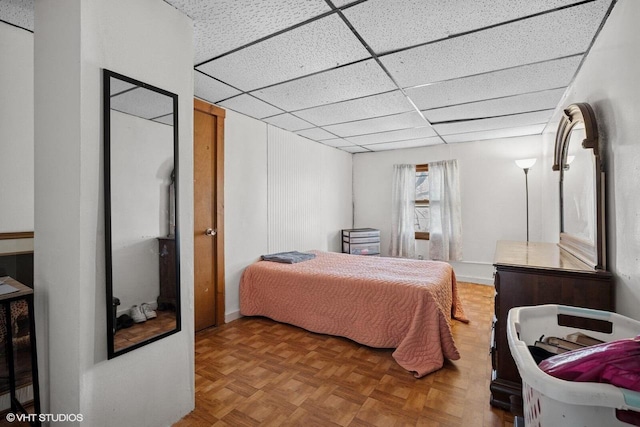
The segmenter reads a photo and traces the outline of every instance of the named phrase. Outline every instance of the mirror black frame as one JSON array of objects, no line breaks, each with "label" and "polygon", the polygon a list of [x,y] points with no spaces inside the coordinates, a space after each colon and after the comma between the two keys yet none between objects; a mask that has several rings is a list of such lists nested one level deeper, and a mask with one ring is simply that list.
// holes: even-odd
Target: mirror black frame
[{"label": "mirror black frame", "polygon": [[[178,150],[179,144],[178,133],[178,95],[160,88],[142,82],[107,69],[103,69],[103,128],[104,188],[105,248],[106,296],[107,337],[108,359],[116,357],[181,331],[180,253],[178,220],[179,216],[178,199],[178,184],[179,178],[178,167],[179,163]],[[175,238],[176,298],[175,305],[176,325],[174,329],[143,340],[125,348],[114,351],[114,334],[115,328],[113,312],[113,266],[112,262],[111,185],[111,83],[112,77],[120,80],[170,97],[173,104],[173,147],[175,184],[174,188],[175,194]]]},{"label": "mirror black frame", "polygon": [[[560,226],[560,235],[559,246],[596,270],[606,270],[606,237],[605,174],[602,159],[596,119],[593,109],[586,103],[574,103],[565,109],[556,134],[553,170],[560,172],[559,188]],[[565,172],[570,169],[566,167],[571,133],[578,123],[583,123],[585,130],[585,138],[582,142],[582,148],[593,150],[595,169],[594,173],[595,179],[594,187],[595,191],[595,219],[594,242],[590,242],[565,232],[564,221],[564,194],[563,185]]]}]

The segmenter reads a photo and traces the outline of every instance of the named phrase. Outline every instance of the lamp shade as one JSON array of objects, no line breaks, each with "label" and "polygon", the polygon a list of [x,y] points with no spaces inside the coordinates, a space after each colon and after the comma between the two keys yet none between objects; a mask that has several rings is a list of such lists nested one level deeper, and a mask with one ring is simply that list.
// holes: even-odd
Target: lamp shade
[{"label": "lamp shade", "polygon": [[518,165],[517,166],[523,169],[528,169],[532,167],[536,162],[537,158],[528,158],[530,159],[525,159],[517,160],[514,162]]}]

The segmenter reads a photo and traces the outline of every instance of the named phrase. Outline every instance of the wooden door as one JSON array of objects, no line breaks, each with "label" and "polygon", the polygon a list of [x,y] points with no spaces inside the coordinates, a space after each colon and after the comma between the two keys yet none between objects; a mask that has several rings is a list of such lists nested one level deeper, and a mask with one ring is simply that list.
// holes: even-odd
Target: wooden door
[{"label": "wooden door", "polygon": [[224,124],[225,110],[198,100],[194,100],[194,285],[195,331],[224,323],[224,256],[223,249],[224,243],[223,220],[223,172]]}]

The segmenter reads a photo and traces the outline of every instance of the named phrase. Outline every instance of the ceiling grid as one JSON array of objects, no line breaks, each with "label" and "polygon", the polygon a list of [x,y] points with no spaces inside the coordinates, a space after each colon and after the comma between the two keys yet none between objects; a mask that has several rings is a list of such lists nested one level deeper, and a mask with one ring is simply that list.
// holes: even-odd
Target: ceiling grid
[{"label": "ceiling grid", "polygon": [[[231,0],[163,0],[194,20],[194,96],[255,118],[339,150],[358,153],[540,134],[556,109],[561,108],[565,90],[575,76],[616,0],[489,0],[467,1],[419,0]],[[0,4],[0,21],[33,32],[33,0],[3,0]]]}]

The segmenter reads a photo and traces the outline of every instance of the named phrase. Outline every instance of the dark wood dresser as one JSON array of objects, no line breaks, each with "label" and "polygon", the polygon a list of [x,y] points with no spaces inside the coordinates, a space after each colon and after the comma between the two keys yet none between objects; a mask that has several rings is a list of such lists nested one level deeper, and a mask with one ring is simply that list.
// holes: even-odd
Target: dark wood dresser
[{"label": "dark wood dresser", "polygon": [[495,305],[495,313],[492,337],[491,355],[492,359],[492,380],[490,384],[491,396],[490,404],[511,411],[511,396],[515,396],[514,402],[518,402],[522,396],[521,379],[514,361],[511,356],[506,334],[508,312],[512,307],[546,304],[562,304],[610,311],[614,309],[612,276],[610,272],[593,269],[552,243],[501,241],[497,243],[494,263]]},{"label": "dark wood dresser", "polygon": [[159,244],[159,273],[160,289],[159,296],[157,300],[159,310],[171,309],[175,310],[176,306],[176,266],[175,237],[166,237],[158,238]]}]

